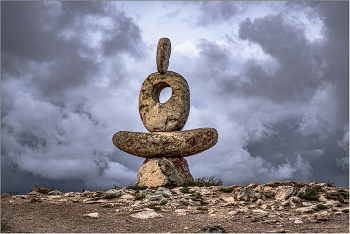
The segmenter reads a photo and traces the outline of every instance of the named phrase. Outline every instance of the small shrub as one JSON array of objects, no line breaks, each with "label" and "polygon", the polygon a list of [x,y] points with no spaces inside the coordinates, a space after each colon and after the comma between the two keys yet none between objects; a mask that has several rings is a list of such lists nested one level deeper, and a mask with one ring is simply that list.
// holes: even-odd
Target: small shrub
[{"label": "small shrub", "polygon": [[332,209],[332,211],[337,211],[337,209]]},{"label": "small shrub", "polygon": [[163,197],[168,198],[170,198],[170,195],[166,194],[163,193]]},{"label": "small shrub", "polygon": [[51,190],[44,188],[40,188],[36,190],[38,192],[44,194],[49,194],[47,193],[51,192]]},{"label": "small shrub", "polygon": [[10,195],[18,195],[18,192],[9,192]]},{"label": "small shrub", "polygon": [[32,203],[39,202],[43,202],[41,200],[33,199],[32,198],[30,202]]},{"label": "small shrub", "polygon": [[198,207],[197,206],[197,210],[208,210],[208,208]]},{"label": "small shrub", "polygon": [[120,187],[115,184],[113,184],[115,190],[116,189],[121,189],[121,187]]},{"label": "small shrub", "polygon": [[270,198],[273,197],[267,194],[263,195],[267,198]]},{"label": "small shrub", "polygon": [[11,213],[8,218],[4,223],[1,223],[1,233],[11,218],[14,213],[15,207],[16,206],[14,206],[11,212]]},{"label": "small shrub", "polygon": [[201,194],[197,193],[194,193],[189,196],[194,197],[194,199],[201,200],[199,199],[203,199],[202,198]]},{"label": "small shrub", "polygon": [[250,205],[250,203],[245,202],[242,204],[246,205]]},{"label": "small shrub", "polygon": [[96,192],[96,193],[95,197],[99,197],[103,194],[100,192]]},{"label": "small shrub", "polygon": [[222,186],[223,182],[221,178],[215,178],[215,175],[209,177],[207,176],[200,178],[198,178],[193,180],[189,179],[186,179],[183,184],[182,187],[186,187],[195,186],[202,187],[207,186],[205,187],[216,186]]},{"label": "small shrub", "polygon": [[239,186],[231,186],[233,187],[225,188],[223,187],[219,189],[219,191],[227,193],[232,192]]},{"label": "small shrub", "polygon": [[320,209],[318,208],[313,208],[314,211],[320,211]]},{"label": "small shrub", "polygon": [[283,184],[279,182],[276,182],[272,184],[265,184],[264,186],[274,187],[278,187],[283,185]]},{"label": "small shrub", "polygon": [[318,204],[317,207],[319,209],[327,209],[328,207],[322,204]]},{"label": "small shrub", "polygon": [[104,197],[107,199],[110,199],[117,198],[117,195],[113,194],[108,194]]},{"label": "small shrub", "polygon": [[135,180],[133,180],[133,183],[132,181],[128,187],[126,187],[127,189],[138,190],[144,190],[148,188],[144,186],[138,186]]},{"label": "small shrub", "polygon": [[341,211],[344,213],[349,213],[349,209],[345,209]]},{"label": "small shrub", "polygon": [[162,200],[161,205],[167,204],[169,202],[165,201],[163,201]]},{"label": "small shrub", "polygon": [[182,193],[190,193],[189,189],[190,190],[188,187],[185,187],[180,190]]},{"label": "small shrub", "polygon": [[317,197],[311,194],[311,193],[307,191],[304,193],[299,193],[300,198],[302,198],[308,200],[317,200]]},{"label": "small shrub", "polygon": [[151,205],[151,206],[148,207],[151,209],[159,210],[160,208],[161,207],[156,207]]},{"label": "small shrub", "polygon": [[334,182],[330,182],[330,180],[326,183],[328,187],[334,187]]},{"label": "small shrub", "polygon": [[200,200],[200,203],[203,205],[210,204],[207,202],[203,202],[205,201]]},{"label": "small shrub", "polygon": [[145,198],[145,194],[140,195],[142,196],[134,196],[134,199],[137,200],[141,200]]}]

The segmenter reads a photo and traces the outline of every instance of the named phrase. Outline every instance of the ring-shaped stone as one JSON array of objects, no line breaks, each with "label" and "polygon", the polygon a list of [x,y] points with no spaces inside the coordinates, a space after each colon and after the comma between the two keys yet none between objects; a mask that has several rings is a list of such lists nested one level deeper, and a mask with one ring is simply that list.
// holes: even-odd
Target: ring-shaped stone
[{"label": "ring-shaped stone", "polygon": [[[150,75],[146,78],[141,88],[139,99],[139,112],[143,123],[147,130],[151,132],[160,132],[181,131],[187,120],[190,109],[190,93],[188,84],[184,77],[175,72],[167,71],[164,75],[157,72]],[[166,87],[171,87],[172,91],[172,95],[169,100],[164,103],[159,103],[159,98],[160,92]]]}]

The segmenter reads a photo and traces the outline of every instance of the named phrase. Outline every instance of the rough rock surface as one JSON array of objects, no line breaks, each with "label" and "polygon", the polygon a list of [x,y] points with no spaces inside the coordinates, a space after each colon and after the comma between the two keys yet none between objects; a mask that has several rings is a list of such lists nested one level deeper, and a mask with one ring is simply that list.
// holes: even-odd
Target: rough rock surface
[{"label": "rough rock surface", "polygon": [[283,201],[296,193],[296,189],[294,187],[290,186],[282,186],[284,187],[279,187],[277,190],[277,192],[275,196],[276,198],[276,200],[281,200]]},{"label": "rough rock surface", "polygon": [[[161,132],[180,131],[184,126],[188,117],[190,109],[190,92],[188,84],[184,77],[175,72],[168,71],[164,74],[154,73],[148,76],[145,80],[141,88],[139,98],[139,112],[143,123],[147,130],[151,132]],[[159,103],[159,98],[160,92],[166,87],[172,87],[172,95],[169,100],[164,103]]]},{"label": "rough rock surface", "polygon": [[169,61],[171,53],[171,43],[169,39],[167,38],[160,38],[158,42],[156,58],[157,69],[159,73],[163,74],[166,73],[169,65]]},{"label": "rough rock surface", "polygon": [[241,187],[243,188],[240,188],[238,193],[237,194],[236,198],[239,200],[243,200],[245,201],[249,199],[247,198],[254,198],[255,196],[255,191],[251,188],[247,188]]},{"label": "rough rock surface", "polygon": [[[219,224],[229,233],[265,233],[270,232],[285,233],[322,233],[349,233],[349,188],[335,187],[330,187],[325,183],[319,183],[320,188],[315,194],[316,200],[308,200],[299,194],[304,185],[311,188],[312,184],[308,184],[285,181],[252,186],[247,186],[256,190],[255,196],[245,201],[239,201],[236,197],[240,190],[247,187],[232,185],[235,189],[230,191],[219,186],[201,187],[194,186],[184,190],[181,186],[171,189],[163,187],[135,190],[127,188],[113,189],[106,191],[100,191],[69,192],[62,195],[50,195],[37,192],[32,192],[25,195],[1,194],[1,223],[5,222],[9,217],[15,205],[15,210],[2,232],[7,233],[47,233],[58,232],[73,233],[77,232],[82,233],[181,233],[185,232],[192,233],[200,232],[204,225],[214,226]],[[276,200],[275,194],[284,186],[293,186],[296,190],[296,194],[285,201]],[[106,200],[108,194],[122,194],[120,196]],[[259,193],[261,197],[266,196],[266,200],[255,197]],[[336,199],[326,198],[328,194],[332,194]],[[317,200],[321,196],[325,198],[323,201]]]},{"label": "rough rock surface", "polygon": [[146,158],[162,156],[175,157],[184,157],[193,155],[209,149],[217,143],[218,137],[218,132],[213,128],[201,128],[185,131],[165,132],[147,133],[143,133],[126,131],[122,131],[115,133],[112,140],[115,146],[124,151],[133,155]]},{"label": "rough rock surface", "polygon": [[174,187],[182,185],[187,178],[193,179],[192,175],[190,174],[187,161],[183,158],[176,158],[160,157],[155,158],[149,158],[144,161],[138,173],[137,178],[137,182],[138,186],[154,187],[165,186],[174,186]]}]

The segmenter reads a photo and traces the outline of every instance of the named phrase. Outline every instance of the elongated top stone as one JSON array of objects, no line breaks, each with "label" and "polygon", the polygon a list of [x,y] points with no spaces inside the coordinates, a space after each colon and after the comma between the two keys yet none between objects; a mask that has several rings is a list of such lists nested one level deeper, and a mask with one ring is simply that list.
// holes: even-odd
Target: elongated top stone
[{"label": "elongated top stone", "polygon": [[157,69],[157,71],[161,74],[162,74],[166,73],[169,65],[169,61],[171,53],[171,43],[169,39],[167,38],[160,38],[158,42],[156,59]]}]

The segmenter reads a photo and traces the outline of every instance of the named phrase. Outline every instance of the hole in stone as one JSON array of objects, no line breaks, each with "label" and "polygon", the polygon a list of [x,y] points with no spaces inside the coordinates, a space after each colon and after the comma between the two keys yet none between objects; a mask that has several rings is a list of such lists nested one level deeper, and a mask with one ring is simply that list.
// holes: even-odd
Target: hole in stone
[{"label": "hole in stone", "polygon": [[161,92],[159,97],[159,101],[160,103],[164,103],[169,100],[172,95],[172,91],[171,87],[165,87]]}]

